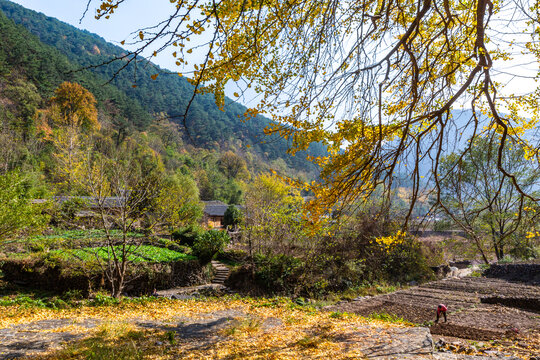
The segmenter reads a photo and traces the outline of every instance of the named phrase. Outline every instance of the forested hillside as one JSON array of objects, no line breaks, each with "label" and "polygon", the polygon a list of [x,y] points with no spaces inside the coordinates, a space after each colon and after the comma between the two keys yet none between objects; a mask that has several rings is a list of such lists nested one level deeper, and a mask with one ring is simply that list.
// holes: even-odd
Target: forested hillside
[{"label": "forested hillside", "polygon": [[[260,143],[259,136],[266,120],[260,119],[243,124],[235,115],[245,109],[234,103],[223,112],[217,109],[210,97],[201,97],[196,103],[193,114],[199,116],[198,108],[209,110],[188,125],[198,144],[194,144],[184,136],[182,126],[174,123],[161,113],[158,103],[148,97],[165,95],[166,101],[173,102],[172,93],[181,104],[190,93],[189,85],[182,79],[161,79],[154,82],[141,73],[140,86],[136,93],[124,90],[131,89],[128,72],[122,73],[115,83],[125,82],[123,89],[112,83],[104,85],[108,79],[105,68],[97,68],[97,72],[80,69],[90,61],[101,61],[91,53],[75,52],[88,46],[83,40],[94,40],[105,52],[119,49],[96,37],[7,2],[0,2],[2,6],[10,9],[10,14],[40,27],[40,32],[49,36],[58,34],[60,48],[68,54],[42,42],[22,25],[17,25],[0,11],[0,35],[2,39],[0,50],[0,175],[14,170],[23,173],[31,197],[36,198],[52,195],[85,194],[74,187],[66,186],[64,172],[75,166],[72,162],[66,163],[63,157],[66,151],[70,159],[80,158],[85,151],[96,151],[104,156],[113,157],[126,150],[142,161],[150,156],[174,183],[183,182],[185,190],[199,200],[221,200],[228,203],[242,203],[243,185],[255,174],[273,169],[281,173],[307,180],[314,178],[317,174],[316,168],[301,155],[294,157],[286,154],[286,142],[274,139],[271,144]],[[91,132],[80,128],[75,135],[66,133],[73,130],[73,126],[66,123],[69,116],[59,110],[72,99],[62,98],[68,88],[97,99],[94,105],[90,100],[86,107],[96,109],[97,124]],[[75,140],[77,144],[67,147],[66,142]],[[80,45],[69,45],[68,39],[72,39]],[[137,93],[145,102],[132,98]],[[65,36],[59,35],[63,28],[67,32]],[[183,111],[173,109],[172,104],[167,111]],[[73,58],[81,60],[74,63]]]},{"label": "forested hillside", "polygon": [[[37,83],[42,94],[50,94],[53,88],[59,84],[59,80],[76,80],[95,94],[98,100],[110,99],[120,111],[121,117],[141,131],[148,127],[151,118],[148,114],[164,113],[174,121],[181,122],[179,115],[183,115],[188,102],[192,95],[193,87],[184,79],[175,74],[170,74],[149,62],[138,62],[136,76],[133,63],[117,75],[113,76],[122,63],[116,62],[110,65],[97,67],[92,70],[93,78],[88,71],[76,72],[72,71],[86,66],[99,64],[125,53],[123,49],[107,42],[98,36],[75,28],[57,20],[35,12],[5,0],[0,0],[0,10],[16,23],[22,25],[38,38],[43,43],[54,47],[56,51],[41,44],[34,38],[30,41],[37,50],[31,53],[43,54],[43,58],[26,61],[18,65],[28,70],[31,62],[34,73],[28,75]],[[264,160],[278,160],[282,158],[288,166],[297,170],[313,174],[317,172],[316,167],[305,159],[305,153],[298,153],[295,157],[285,154],[289,146],[285,140],[278,138],[265,138],[262,131],[270,121],[261,117],[241,122],[246,108],[227,99],[224,111],[219,110],[211,95],[198,95],[192,104],[186,123],[196,145],[217,151],[236,150],[249,147]],[[17,36],[26,36],[20,27],[7,43],[20,45],[22,41],[14,41]],[[318,156],[324,153],[324,148],[319,144],[312,144],[311,154]],[[115,87],[109,86],[101,88],[102,84],[111,79]],[[162,73],[153,81],[151,74]],[[13,54],[13,58],[22,59],[26,59]],[[70,58],[70,65],[62,54]],[[16,54],[13,49],[6,53]],[[146,114],[141,111],[141,107],[146,110]]]}]

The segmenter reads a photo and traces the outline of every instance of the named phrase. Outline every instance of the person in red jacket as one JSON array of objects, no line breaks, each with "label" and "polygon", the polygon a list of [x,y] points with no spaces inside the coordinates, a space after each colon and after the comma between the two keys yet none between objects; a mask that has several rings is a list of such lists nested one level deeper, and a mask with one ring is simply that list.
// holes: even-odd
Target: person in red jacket
[{"label": "person in red jacket", "polygon": [[447,315],[446,317],[447,307],[443,304],[439,304],[437,308],[437,318],[435,322],[438,323],[441,313],[444,317],[444,321],[447,322]]}]

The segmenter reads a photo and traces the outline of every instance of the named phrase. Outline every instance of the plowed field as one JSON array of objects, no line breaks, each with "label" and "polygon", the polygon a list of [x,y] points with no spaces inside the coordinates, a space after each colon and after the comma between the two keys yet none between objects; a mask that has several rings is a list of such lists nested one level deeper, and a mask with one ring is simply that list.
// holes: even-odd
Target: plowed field
[{"label": "plowed field", "polygon": [[[430,325],[431,334],[477,340],[490,340],[515,337],[522,338],[540,337],[540,286],[530,285],[489,278],[466,277],[464,278],[449,278],[385,295],[364,298],[353,301],[336,305],[328,310],[355,313],[368,316],[374,313],[383,313],[394,314],[414,323]],[[433,323],[436,317],[436,306],[441,303],[445,304],[448,308],[448,323],[441,321],[437,324]]]}]

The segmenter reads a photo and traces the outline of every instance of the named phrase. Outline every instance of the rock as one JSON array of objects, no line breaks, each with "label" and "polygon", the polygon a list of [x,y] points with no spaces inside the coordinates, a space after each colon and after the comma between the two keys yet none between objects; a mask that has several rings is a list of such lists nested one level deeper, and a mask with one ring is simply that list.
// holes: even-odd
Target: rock
[{"label": "rock", "polygon": [[164,345],[163,344],[163,342],[159,341],[157,341],[154,343],[158,346]]},{"label": "rock", "polygon": [[416,327],[414,328],[409,328],[393,329],[390,334],[390,338],[381,338],[379,339],[385,342],[375,347],[366,348],[361,350],[368,359],[376,359],[380,360],[394,358],[398,359],[419,358],[417,356],[430,356],[433,352],[433,341],[429,329],[424,327]]},{"label": "rock", "polygon": [[446,341],[442,338],[440,338],[434,345],[437,350],[443,350],[446,345]]}]

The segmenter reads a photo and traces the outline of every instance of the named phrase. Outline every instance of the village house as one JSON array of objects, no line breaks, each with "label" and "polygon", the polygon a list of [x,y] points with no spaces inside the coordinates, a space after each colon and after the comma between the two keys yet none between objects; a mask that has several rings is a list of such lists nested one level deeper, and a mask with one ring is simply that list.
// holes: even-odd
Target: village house
[{"label": "village house", "polygon": [[[56,203],[61,206],[65,203],[72,201],[80,201],[80,208],[77,209],[74,215],[81,224],[90,225],[92,219],[97,217],[96,211],[100,208],[97,198],[86,196],[56,196],[51,199]],[[229,205],[221,201],[215,200],[211,201],[203,201],[204,207],[202,222],[202,225],[211,229],[223,229],[225,213]],[[123,205],[124,198],[118,197],[107,197],[102,199],[101,200],[101,206],[106,210],[114,213],[119,211]],[[48,200],[36,199],[33,203],[40,203]]]},{"label": "village house", "polygon": [[203,218],[202,220],[203,224],[209,228],[224,228],[224,219],[225,213],[228,207],[228,205],[221,201],[214,200],[212,201],[203,201],[205,207],[204,212]]}]

